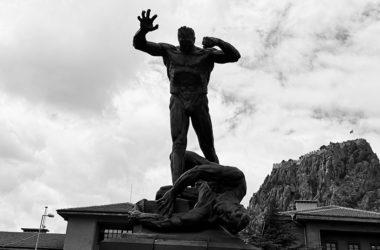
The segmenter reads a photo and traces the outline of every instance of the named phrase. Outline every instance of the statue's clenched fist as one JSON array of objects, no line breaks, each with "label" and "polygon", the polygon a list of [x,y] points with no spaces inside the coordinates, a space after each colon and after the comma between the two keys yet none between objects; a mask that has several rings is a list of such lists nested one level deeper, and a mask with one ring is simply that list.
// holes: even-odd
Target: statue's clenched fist
[{"label": "statue's clenched fist", "polygon": [[206,48],[210,48],[218,45],[219,44],[219,40],[218,38],[210,37],[204,37],[202,43],[203,47]]}]

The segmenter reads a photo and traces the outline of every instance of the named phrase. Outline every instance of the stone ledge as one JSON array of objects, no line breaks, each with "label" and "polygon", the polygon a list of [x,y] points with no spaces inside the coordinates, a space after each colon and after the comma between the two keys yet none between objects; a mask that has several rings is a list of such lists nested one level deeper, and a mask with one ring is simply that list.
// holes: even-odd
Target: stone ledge
[{"label": "stone ledge", "polygon": [[136,250],[175,250],[179,249],[188,250],[235,250],[239,249],[246,250],[259,250],[259,248],[249,245],[244,244],[239,238],[230,236],[219,230],[207,230],[209,231],[194,234],[188,233],[184,234],[180,233],[174,234],[133,234],[127,235],[123,238],[119,239],[107,239],[101,242],[99,250],[127,250],[131,249]]}]

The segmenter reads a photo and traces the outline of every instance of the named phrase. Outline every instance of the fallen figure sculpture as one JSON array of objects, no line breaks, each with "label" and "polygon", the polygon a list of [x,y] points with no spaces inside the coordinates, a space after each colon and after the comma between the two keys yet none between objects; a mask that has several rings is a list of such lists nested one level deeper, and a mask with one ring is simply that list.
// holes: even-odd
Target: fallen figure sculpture
[{"label": "fallen figure sculpture", "polygon": [[[235,234],[245,228],[249,221],[248,211],[240,203],[246,192],[246,184],[245,177],[242,171],[235,167],[225,166],[211,162],[193,152],[186,151],[185,156],[185,171],[166,192],[162,197],[155,201],[150,201],[149,209],[144,208],[147,201],[143,200],[137,203],[135,207],[131,212],[131,216],[135,222],[152,229],[161,231],[180,230],[199,230],[218,225],[222,227],[231,233]],[[172,213],[176,199],[190,186],[194,186],[197,191],[197,199],[195,205],[185,213]]]}]

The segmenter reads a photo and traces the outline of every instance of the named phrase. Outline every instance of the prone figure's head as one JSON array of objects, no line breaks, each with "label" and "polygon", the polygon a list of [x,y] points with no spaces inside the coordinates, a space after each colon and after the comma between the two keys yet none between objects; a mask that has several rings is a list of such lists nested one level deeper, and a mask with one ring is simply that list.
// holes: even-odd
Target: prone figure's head
[{"label": "prone figure's head", "polygon": [[178,39],[180,46],[180,50],[185,53],[189,53],[193,50],[195,41],[195,34],[193,29],[189,27],[183,26],[178,29]]},{"label": "prone figure's head", "polygon": [[214,211],[217,215],[219,219],[220,224],[227,229],[230,233],[236,234],[247,226],[250,220],[248,213],[244,206],[237,202],[231,201],[218,201],[214,206]]}]

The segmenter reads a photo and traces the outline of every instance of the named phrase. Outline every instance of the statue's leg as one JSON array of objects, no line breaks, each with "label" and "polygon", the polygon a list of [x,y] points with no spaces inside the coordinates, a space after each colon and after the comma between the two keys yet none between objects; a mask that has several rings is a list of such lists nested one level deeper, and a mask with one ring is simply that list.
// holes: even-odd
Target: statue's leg
[{"label": "statue's leg", "polygon": [[172,142],[173,140],[172,152],[170,156],[171,163],[172,181],[174,183],[184,171],[184,157],[186,149],[187,143],[187,134],[189,126],[189,118],[185,111],[184,105],[178,97],[172,94],[170,102],[170,119]]},{"label": "statue's leg", "polygon": [[135,220],[139,223],[149,228],[160,231],[171,231],[175,230],[182,231],[197,230],[205,228],[209,225],[207,220],[210,214],[210,209],[207,207],[202,207],[193,209],[185,213],[180,214],[176,214],[169,218],[154,214],[149,214],[135,215],[136,219]]},{"label": "statue's leg", "polygon": [[206,159],[212,162],[219,163],[219,161],[215,151],[214,144],[214,140],[211,119],[209,113],[208,102],[206,94],[205,96],[202,96],[197,105],[193,111],[191,118],[192,124],[197,135],[200,147]]},{"label": "statue's leg", "polygon": [[[182,193],[177,197],[181,198],[196,202],[198,198],[198,191],[196,188],[192,187],[189,187],[182,191]],[[172,185],[167,185],[169,186],[164,186],[159,189],[156,193],[155,200],[157,200],[163,197],[166,192],[171,188],[172,188]]]},{"label": "statue's leg", "polygon": [[176,225],[173,223],[173,219],[164,217],[156,214],[147,215],[149,214],[144,214],[144,215],[137,218],[136,217],[136,221],[144,226],[145,226],[154,230],[167,230],[174,229]]},{"label": "statue's leg", "polygon": [[210,161],[209,161],[203,157],[194,152],[190,151],[186,151],[185,154],[184,158],[185,160],[185,171],[189,170],[198,165],[210,164]]}]

